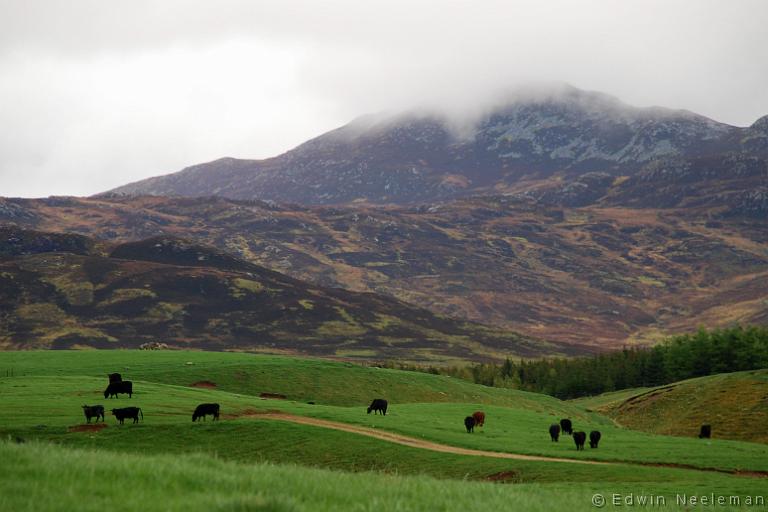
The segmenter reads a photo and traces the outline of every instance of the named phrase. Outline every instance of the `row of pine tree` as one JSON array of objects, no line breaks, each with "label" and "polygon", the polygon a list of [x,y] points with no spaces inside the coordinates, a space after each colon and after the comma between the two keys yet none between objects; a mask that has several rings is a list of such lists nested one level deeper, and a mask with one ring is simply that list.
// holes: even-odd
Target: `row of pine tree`
[{"label": "row of pine tree", "polygon": [[621,350],[587,357],[569,358],[550,358],[531,361],[506,359],[503,363],[476,364],[462,367],[414,367],[396,365],[401,368],[454,376],[489,386],[506,387],[549,394],[562,399],[567,399],[630,388],[661,385],[690,378],[714,374],[763,368],[768,368],[768,326],[735,327],[713,330],[700,329],[697,333],[674,336],[650,348],[625,348]]}]

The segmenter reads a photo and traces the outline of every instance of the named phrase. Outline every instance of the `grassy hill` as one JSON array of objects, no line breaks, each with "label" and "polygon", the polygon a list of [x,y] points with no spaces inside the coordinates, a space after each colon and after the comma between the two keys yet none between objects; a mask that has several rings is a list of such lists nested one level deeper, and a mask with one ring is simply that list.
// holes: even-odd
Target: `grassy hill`
[{"label": "grassy hill", "polygon": [[[0,439],[24,439],[25,443],[0,442],[0,510],[39,510],[67,509],[91,489],[101,489],[94,499],[74,509],[92,511],[109,502],[123,503],[126,510],[390,510],[465,510],[470,505],[502,509],[516,504],[524,510],[546,510],[567,505],[576,510],[588,510],[592,493],[643,492],[665,495],[674,503],[674,493],[757,495],[768,494],[768,479],[752,477],[750,472],[768,472],[768,446],[720,439],[705,441],[641,433],[612,425],[611,420],[578,404],[531,393],[479,386],[465,381],[427,374],[364,367],[338,362],[263,355],[174,351],[41,351],[0,353]],[[503,459],[437,452],[318,426],[278,421],[265,414],[275,411],[369,427],[381,432],[398,432],[419,439],[455,446],[501,452],[609,462],[601,465]],[[599,449],[577,452],[567,435],[558,443],[550,442],[546,426],[567,415],[579,429],[600,428],[604,437]],[[105,424],[86,426],[80,406],[86,403],[111,407],[140,406],[145,416],[141,423],[119,426],[108,412]],[[107,373],[117,371],[134,381],[134,398],[103,399]],[[220,422],[191,423],[191,413],[196,403],[217,402],[223,406]],[[487,412],[487,425],[471,436],[464,431],[462,418],[478,408]],[[384,417],[364,413],[371,397],[388,397],[391,411]],[[287,395],[285,400],[259,398],[264,392]],[[465,480],[515,483],[507,486]]]},{"label": "grassy hill", "polygon": [[479,360],[498,359],[509,354],[532,356],[549,353],[570,352],[570,348],[539,341],[507,331],[443,317],[386,296],[312,285],[239,259],[214,248],[171,237],[160,237],[112,246],[77,235],[60,235],[0,226],[0,349],[69,348],[136,348],[142,343],[160,340],[173,347],[215,350],[255,350],[365,359],[388,358],[429,361]]},{"label": "grassy hill", "polygon": [[88,351],[57,350],[53,351],[14,351],[0,352],[0,377],[91,377],[98,387],[105,381],[107,373],[118,372],[129,378],[201,393],[215,391],[257,398],[262,393],[275,393],[285,395],[288,401],[302,402],[313,401],[320,405],[366,407],[374,396],[386,396],[400,404],[413,403],[468,402],[520,407],[530,409],[546,407],[561,414],[578,414],[582,409],[547,395],[478,385],[461,379],[424,373],[363,366],[357,364],[319,359],[259,354],[191,351],[142,351],[138,350]]},{"label": "grassy hill", "polygon": [[[110,407],[133,405],[141,406],[148,420],[138,428],[162,426],[156,446],[171,442],[173,429],[188,423],[195,404],[203,402],[219,402],[232,426],[214,430],[228,439],[238,439],[227,431],[244,421],[246,426],[257,420],[275,424],[278,431],[281,423],[259,419],[258,414],[277,411],[381,429],[432,441],[466,448],[544,456],[628,462],[681,464],[726,470],[747,469],[768,472],[768,445],[719,440],[710,443],[693,438],[657,436],[617,427],[606,417],[544,395],[479,386],[459,380],[425,374],[357,367],[340,363],[254,355],[171,352],[54,352],[0,353],[0,368],[12,368],[14,376],[0,378],[0,390],[9,406],[0,412],[0,423],[13,435],[53,438],[67,443],[80,438],[67,429],[82,422],[81,404],[102,403]],[[568,437],[561,443],[550,443],[546,428],[561,417],[571,417],[577,429],[603,431],[601,449],[576,452]],[[119,371],[134,381],[134,399],[104,400],[102,395],[108,371]],[[462,422],[464,416],[480,408],[487,413],[487,424],[478,435],[466,435]],[[373,397],[386,397],[391,403],[387,417],[365,414],[365,407]],[[111,446],[111,436],[120,436],[121,429],[108,427],[94,437],[100,446]],[[286,395],[288,400],[265,400],[258,397],[263,392]],[[202,381],[223,386],[214,389],[189,386]],[[124,365],[116,364],[122,356]]]},{"label": "grassy hill", "polygon": [[573,403],[605,414],[625,427],[657,434],[692,436],[697,434],[701,424],[712,424],[714,437],[768,443],[768,370],[757,370],[716,375],[692,379],[653,388],[633,389],[572,401]]}]

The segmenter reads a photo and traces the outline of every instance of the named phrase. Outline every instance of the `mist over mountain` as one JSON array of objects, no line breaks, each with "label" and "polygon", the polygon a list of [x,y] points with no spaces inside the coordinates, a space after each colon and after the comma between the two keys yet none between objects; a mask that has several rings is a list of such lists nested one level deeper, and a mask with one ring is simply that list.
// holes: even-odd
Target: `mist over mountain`
[{"label": "mist over mountain", "polygon": [[[281,155],[265,160],[222,159],[189,167],[176,173],[144,180],[113,189],[111,193],[134,195],[201,196],[214,195],[235,199],[255,199],[304,204],[338,204],[356,202],[379,204],[407,204],[447,199],[483,193],[532,193],[538,197],[551,189],[575,182],[578,188],[591,179],[589,173],[602,173],[602,181],[610,185],[617,177],[631,177],[647,171],[654,162],[679,162],[718,155],[745,154],[758,158],[768,154],[768,134],[765,117],[746,129],[727,125],[685,110],[632,107],[607,94],[580,90],[565,84],[514,90],[475,109],[444,112],[428,108],[390,115],[368,115],[313,139]],[[725,163],[717,178],[729,179],[729,168]],[[591,191],[590,203],[605,195]]]}]

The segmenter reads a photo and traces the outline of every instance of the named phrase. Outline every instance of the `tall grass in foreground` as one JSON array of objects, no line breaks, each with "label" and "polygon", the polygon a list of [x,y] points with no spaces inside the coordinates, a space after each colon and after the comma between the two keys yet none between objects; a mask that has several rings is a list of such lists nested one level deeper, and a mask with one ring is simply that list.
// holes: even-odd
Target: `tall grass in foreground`
[{"label": "tall grass in foreground", "polygon": [[555,495],[537,485],[516,486],[439,480],[428,477],[404,477],[370,473],[352,474],[274,464],[241,465],[199,455],[171,456],[146,456],[68,449],[46,444],[30,443],[18,445],[0,442],[0,510],[47,512],[52,511],[217,511],[429,511],[506,510],[547,511],[567,506],[571,510],[589,510],[591,493],[585,488],[562,489]]}]

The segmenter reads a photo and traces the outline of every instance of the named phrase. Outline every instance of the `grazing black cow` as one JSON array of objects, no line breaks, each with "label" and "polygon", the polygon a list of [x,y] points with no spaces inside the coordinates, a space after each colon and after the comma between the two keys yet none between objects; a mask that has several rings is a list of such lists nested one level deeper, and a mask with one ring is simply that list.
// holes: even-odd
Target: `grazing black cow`
[{"label": "grazing black cow", "polygon": [[705,424],[706,425],[701,425],[700,430],[700,432],[698,436],[701,440],[701,438],[705,438],[707,439],[711,438],[711,425]]},{"label": "grazing black cow", "polygon": [[124,424],[124,420],[128,418],[132,418],[134,424],[139,422],[139,414],[143,420],[143,413],[140,408],[136,407],[126,407],[128,408],[112,409],[112,413],[118,420],[120,425]]},{"label": "grazing black cow", "polygon": [[561,429],[560,425],[556,424],[552,424],[549,428],[549,432],[551,437],[551,441],[556,442],[558,442]]},{"label": "grazing black cow", "polygon": [[560,422],[560,426],[563,434],[566,434],[571,435],[573,432],[572,427],[572,423],[570,419],[561,419]]},{"label": "grazing black cow", "polygon": [[198,419],[202,417],[205,422],[207,414],[213,415],[214,422],[219,419],[220,404],[216,403],[205,403],[197,406],[192,416],[192,421],[194,422]]},{"label": "grazing black cow", "polygon": [[104,416],[104,407],[101,405],[97,405],[93,406],[83,405],[82,408],[88,423],[90,423],[91,419],[95,417],[97,422],[98,422],[100,416],[103,423],[105,421]]},{"label": "grazing black cow", "polygon": [[475,423],[475,418],[471,416],[467,416],[464,420],[464,423],[468,433],[472,433],[474,429]]},{"label": "grazing black cow", "polygon": [[577,451],[582,450],[584,449],[584,445],[586,440],[586,433],[582,431],[578,431],[573,433],[573,438],[576,445]]},{"label": "grazing black cow", "polygon": [[121,381],[119,382],[114,382],[110,383],[104,392],[105,399],[111,397],[117,398],[117,394],[129,394],[129,398],[133,397],[132,396],[132,381]]},{"label": "grazing black cow", "polygon": [[589,435],[589,441],[590,447],[595,449],[598,448],[598,444],[601,438],[601,433],[598,431],[591,431]]},{"label": "grazing black cow", "polygon": [[108,374],[109,380],[110,383],[119,382],[123,381],[120,373],[110,373],[112,374]]},{"label": "grazing black cow", "polygon": [[387,400],[381,399],[374,399],[371,404],[367,409],[367,413],[370,414],[372,410],[374,413],[379,412],[383,415],[386,415],[388,404]]}]

